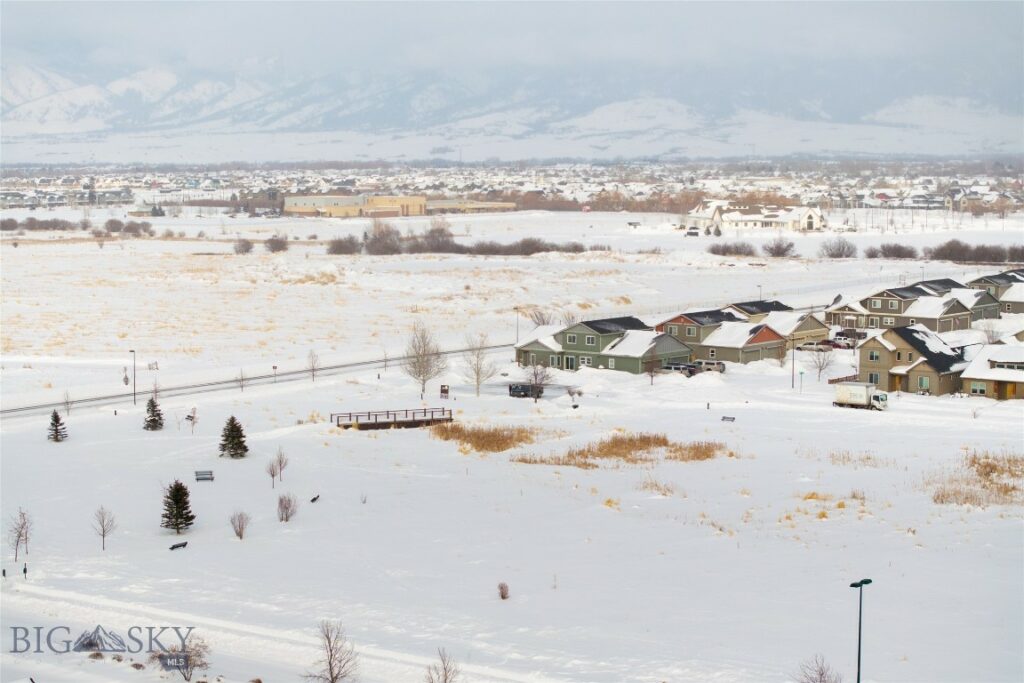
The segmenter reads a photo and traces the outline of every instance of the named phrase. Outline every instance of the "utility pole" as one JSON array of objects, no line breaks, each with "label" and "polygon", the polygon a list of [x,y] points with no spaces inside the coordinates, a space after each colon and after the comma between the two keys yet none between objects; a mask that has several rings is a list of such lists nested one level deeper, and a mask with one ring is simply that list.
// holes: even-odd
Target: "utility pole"
[{"label": "utility pole", "polygon": [[133,372],[132,376],[133,398],[133,405],[137,405],[136,394],[136,354],[135,350],[129,350],[133,358]]}]

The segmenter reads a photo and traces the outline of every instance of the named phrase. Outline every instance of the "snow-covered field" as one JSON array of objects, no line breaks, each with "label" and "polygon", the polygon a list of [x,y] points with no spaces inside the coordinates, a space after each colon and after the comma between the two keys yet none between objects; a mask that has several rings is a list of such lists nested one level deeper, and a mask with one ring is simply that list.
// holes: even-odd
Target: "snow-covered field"
[{"label": "snow-covered field", "polygon": [[[360,655],[362,682],[418,681],[441,646],[461,662],[467,681],[787,681],[800,662],[819,652],[852,680],[856,653],[856,594],[849,582],[872,577],[865,594],[864,667],[865,681],[1018,681],[1024,678],[1024,539],[1020,506],[972,508],[935,504],[931,494],[968,450],[1021,453],[1023,402],[902,395],[886,414],[838,409],[801,352],[795,389],[791,367],[767,362],[730,367],[724,375],[637,377],[597,369],[558,375],[556,383],[583,388],[579,409],[555,387],[539,403],[508,398],[504,383],[519,374],[503,350],[493,356],[504,370],[475,398],[455,359],[447,376],[454,398],[444,404],[432,382],[426,397],[395,367],[162,400],[168,426],[160,433],[142,431],[142,407],[123,403],[71,409],[68,442],[47,443],[45,415],[5,417],[0,433],[3,519],[24,508],[35,518],[26,582],[5,545],[1,610],[4,640],[0,679],[11,680],[150,681],[159,674],[77,654],[10,654],[10,626],[69,626],[74,636],[98,623],[119,633],[134,625],[190,625],[212,645],[210,681],[295,681],[316,659],[314,628],[319,618],[341,618]],[[676,309],[776,296],[793,305],[822,305],[840,291],[859,293],[902,281],[994,271],[930,262],[728,259],[705,253],[711,238],[688,238],[662,225],[673,217],[616,215],[528,213],[451,219],[460,240],[532,237],[612,246],[612,251],[524,258],[327,256],[319,241],[365,229],[359,221],[156,218],[153,225],[214,239],[106,241],[30,235],[2,240],[3,407],[120,391],[131,348],[138,352],[138,388],[301,366],[312,347],[326,364],[398,354],[414,319],[430,324],[445,347],[458,346],[466,332],[489,331],[493,343],[514,341],[518,307],[565,308],[585,317],[633,314],[653,320]],[[442,405],[462,424],[519,425],[536,429],[536,441],[502,453],[482,454],[417,430],[340,432],[323,419],[330,412]],[[696,462],[603,463],[596,469],[519,463],[512,457],[558,455],[621,430],[665,433],[673,441],[720,440],[737,455]],[[1020,243],[1022,221],[1019,217],[959,228],[906,226],[897,240],[920,247],[955,237],[977,243]],[[190,486],[197,523],[181,539],[159,528],[161,488],[177,477]],[[232,255],[235,234],[264,237],[275,231],[301,237],[285,254]],[[243,422],[252,452],[242,461],[217,458],[220,429],[232,413]],[[104,552],[90,528],[91,513],[102,503],[121,523]],[[284,491],[301,499],[298,515],[286,525],[275,520],[276,495]],[[263,465],[281,446],[292,461],[273,491]],[[227,518],[238,509],[254,517],[245,541],[234,539]],[[893,239],[891,229],[845,234],[861,248]],[[794,236],[799,253],[813,258],[822,236]],[[854,354],[845,351],[829,376],[849,375]],[[195,406],[200,419],[193,435],[181,418]],[[214,469],[216,482],[194,483],[196,469]],[[499,601],[496,586],[510,585],[511,600]],[[189,540],[185,551],[167,552],[175,540]],[[773,236],[739,235],[757,244]]]}]

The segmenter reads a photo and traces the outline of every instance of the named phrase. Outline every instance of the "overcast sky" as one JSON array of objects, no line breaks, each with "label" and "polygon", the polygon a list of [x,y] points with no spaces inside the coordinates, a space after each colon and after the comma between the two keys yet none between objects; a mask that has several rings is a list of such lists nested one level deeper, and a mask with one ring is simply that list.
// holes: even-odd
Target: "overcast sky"
[{"label": "overcast sky", "polygon": [[780,74],[798,80],[809,101],[835,90],[837,82],[886,91],[885,100],[897,93],[964,96],[1011,113],[1021,113],[1024,76],[1024,2],[905,3],[561,3],[414,3],[188,2],[75,3],[4,2],[2,6],[2,63],[47,66],[88,82],[101,82],[147,67],[166,67],[187,78],[191,75],[240,76],[286,83],[320,75],[412,74],[428,68],[463,73],[574,71],[598,76],[606,69],[670,70],[699,75],[704,84],[721,77],[723,90],[749,90]]}]

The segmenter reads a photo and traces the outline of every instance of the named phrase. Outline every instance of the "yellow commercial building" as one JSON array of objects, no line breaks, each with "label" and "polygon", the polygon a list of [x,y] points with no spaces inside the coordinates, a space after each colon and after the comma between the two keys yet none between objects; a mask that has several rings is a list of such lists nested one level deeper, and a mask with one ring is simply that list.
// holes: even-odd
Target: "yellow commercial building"
[{"label": "yellow commercial building", "polygon": [[427,212],[425,196],[384,196],[370,195],[352,196],[330,195],[294,195],[285,197],[284,213],[291,215],[323,216],[328,217],[368,217],[387,218],[409,216],[424,216]]}]

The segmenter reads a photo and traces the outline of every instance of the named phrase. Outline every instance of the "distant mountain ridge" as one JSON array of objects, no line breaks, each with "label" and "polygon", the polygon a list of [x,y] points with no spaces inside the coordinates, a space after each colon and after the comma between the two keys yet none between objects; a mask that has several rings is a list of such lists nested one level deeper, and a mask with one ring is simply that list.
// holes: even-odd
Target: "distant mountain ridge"
[{"label": "distant mountain ridge", "polygon": [[421,159],[441,155],[469,160],[533,158],[710,157],[797,153],[840,154],[986,154],[1023,152],[1022,118],[964,98],[917,95],[881,102],[852,116],[829,111],[828,100],[801,98],[766,86],[765,91],[736,94],[727,105],[700,95],[712,86],[670,74],[609,74],[606,79],[571,74],[482,76],[425,74],[378,78],[346,73],[279,84],[250,79],[179,75],[167,69],[152,68],[104,82],[85,82],[49,69],[4,64],[2,76],[2,136],[7,161],[41,161],[60,155],[63,161],[109,160],[172,161],[195,157],[203,161],[359,158]]}]

